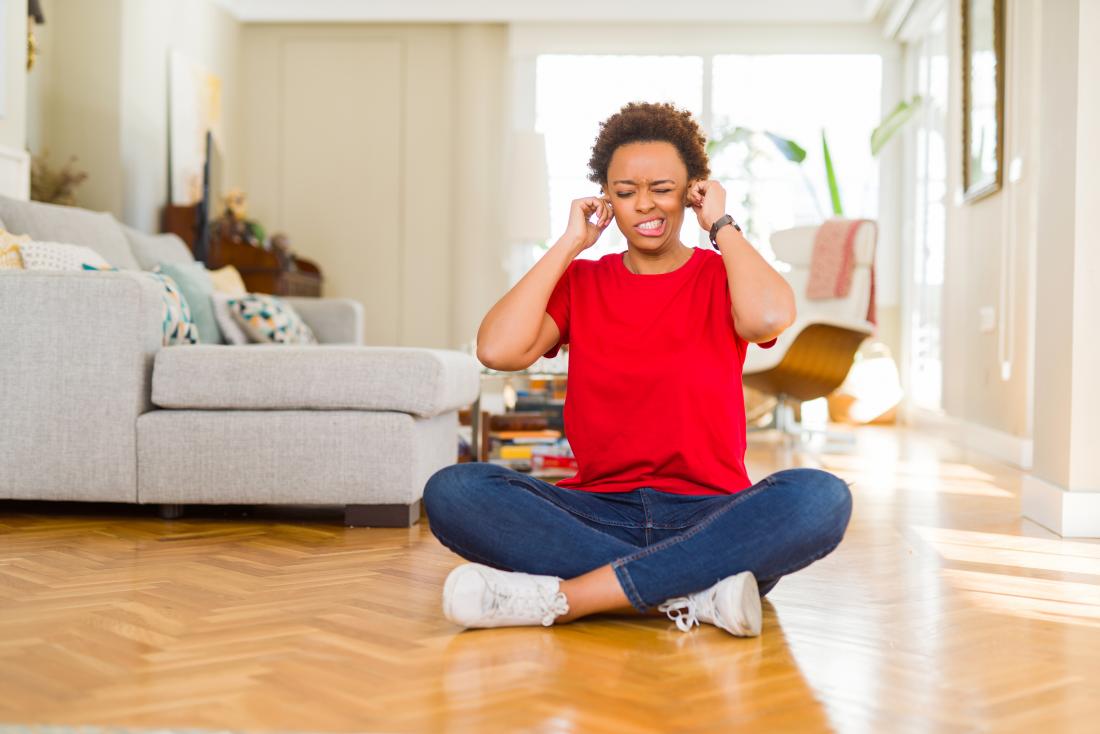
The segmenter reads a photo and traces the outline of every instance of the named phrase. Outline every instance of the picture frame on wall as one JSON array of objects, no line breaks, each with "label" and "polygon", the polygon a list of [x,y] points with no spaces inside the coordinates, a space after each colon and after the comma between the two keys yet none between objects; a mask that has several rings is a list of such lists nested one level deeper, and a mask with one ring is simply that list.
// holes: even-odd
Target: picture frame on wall
[{"label": "picture frame on wall", "polygon": [[962,0],[962,65],[963,139],[963,199],[968,202],[976,201],[1000,190],[1003,178],[1004,138],[1004,0]]}]

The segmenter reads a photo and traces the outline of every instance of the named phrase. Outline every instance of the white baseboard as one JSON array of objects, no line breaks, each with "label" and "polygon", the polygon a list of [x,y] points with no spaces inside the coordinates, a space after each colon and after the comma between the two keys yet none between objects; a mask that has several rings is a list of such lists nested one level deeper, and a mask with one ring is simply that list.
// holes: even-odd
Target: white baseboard
[{"label": "white baseboard", "polygon": [[1064,537],[1085,538],[1100,538],[1100,491],[1068,490],[1029,474],[1024,476],[1022,484],[1022,515]]},{"label": "white baseboard", "polygon": [[1017,436],[984,426],[966,421],[941,413],[914,407],[909,414],[911,422],[916,427],[936,431],[967,448],[986,454],[1000,461],[1022,469],[1030,469],[1033,464],[1033,439]]}]

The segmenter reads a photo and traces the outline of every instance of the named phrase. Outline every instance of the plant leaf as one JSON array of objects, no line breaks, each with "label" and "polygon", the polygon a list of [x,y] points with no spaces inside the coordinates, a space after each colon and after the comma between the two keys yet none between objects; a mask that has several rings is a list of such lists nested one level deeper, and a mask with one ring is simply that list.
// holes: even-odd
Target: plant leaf
[{"label": "plant leaf", "polygon": [[806,152],[803,148],[793,141],[775,134],[768,131],[763,131],[765,136],[769,139],[787,160],[796,163],[802,163],[806,156]]},{"label": "plant leaf", "polygon": [[841,202],[839,190],[833,165],[830,154],[826,136],[824,129],[822,129],[822,138],[823,154],[829,191],[834,215],[839,217],[843,215],[843,210]]},{"label": "plant leaf", "polygon": [[923,106],[923,99],[920,95],[916,95],[909,102],[901,101],[882,121],[873,131],[871,137],[871,148],[872,156],[877,156],[883,147]]}]

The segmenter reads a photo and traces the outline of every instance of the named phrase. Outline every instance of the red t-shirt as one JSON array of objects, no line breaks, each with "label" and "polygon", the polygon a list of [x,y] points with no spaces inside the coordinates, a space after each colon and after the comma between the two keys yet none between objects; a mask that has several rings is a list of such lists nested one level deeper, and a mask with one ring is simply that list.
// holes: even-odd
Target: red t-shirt
[{"label": "red t-shirt", "polygon": [[597,260],[573,260],[557,283],[545,309],[558,326],[562,338],[545,356],[554,357],[562,344],[570,344],[567,396],[564,411],[564,431],[579,464],[578,474],[557,483],[561,487],[597,492],[626,492],[645,486],[675,494],[700,495],[733,494],[752,485],[744,466],[746,424],[741,374],[748,343],[735,332],[726,270],[719,252],[695,248],[689,261],[672,272],[652,275],[634,274],[627,269],[619,252]]}]

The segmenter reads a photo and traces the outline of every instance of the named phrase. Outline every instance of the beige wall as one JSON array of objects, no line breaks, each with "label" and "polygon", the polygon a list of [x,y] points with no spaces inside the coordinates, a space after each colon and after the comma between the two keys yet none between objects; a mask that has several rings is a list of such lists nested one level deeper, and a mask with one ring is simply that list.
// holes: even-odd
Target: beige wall
[{"label": "beige wall", "polygon": [[[1040,0],[1009,0],[1008,22],[1007,67],[1005,112],[1006,138],[1005,169],[1015,154],[1022,158],[1022,178],[1014,185],[1005,176],[1001,191],[972,204],[961,201],[962,115],[960,72],[960,0],[951,0],[948,8],[951,88],[948,124],[947,250],[945,262],[942,345],[944,361],[943,410],[955,418],[1019,437],[1031,436],[1029,409],[1032,368],[1029,347],[1033,301],[1031,293],[1032,261],[1036,244],[1034,210],[1029,204],[1037,194],[1038,179],[1037,92],[1038,45],[1032,29],[1037,21]],[[998,352],[998,339],[1009,339],[1007,331],[983,333],[978,326],[981,307],[993,307],[1000,317],[1002,278],[1006,278],[1013,297],[1006,303],[1004,329],[1011,331],[1010,376],[1003,380]]]},{"label": "beige wall", "polygon": [[240,180],[239,123],[239,53],[241,26],[221,5],[211,0],[125,0],[121,28],[120,138],[122,171],[122,219],[142,230],[153,231],[159,227],[159,211],[168,200],[168,145],[169,141],[168,74],[170,51],[175,50],[222,80],[222,149],[227,181]]},{"label": "beige wall", "polygon": [[27,0],[7,0],[0,8],[5,14],[4,63],[4,88],[3,113],[0,117],[0,145],[21,149],[25,147],[26,127],[26,96]]},{"label": "beige wall", "polygon": [[73,155],[79,158],[78,166],[89,173],[89,178],[78,190],[79,205],[111,212],[124,221],[149,232],[157,228],[160,209],[167,202],[168,114],[168,61],[170,49],[178,49],[196,63],[222,78],[226,168],[228,176],[239,177],[238,59],[240,25],[213,0],[95,0],[43,0],[47,24],[41,27],[42,63],[32,72],[28,92],[28,144],[33,153],[49,150],[52,162],[59,165]]},{"label": "beige wall", "polygon": [[325,276],[324,295],[359,299],[367,311],[366,343],[454,348],[474,338],[479,320],[506,288],[500,220],[500,171],[505,112],[506,30],[497,25],[279,25],[247,25],[243,32],[242,69],[244,144],[243,188],[249,193],[250,213],[270,231],[286,231],[297,254],[318,262]]},{"label": "beige wall", "polygon": [[58,167],[74,155],[78,158],[77,167],[88,172],[89,177],[78,190],[78,203],[89,208],[122,214],[122,176],[119,125],[120,103],[120,74],[119,67],[123,2],[115,0],[88,3],[77,0],[44,0],[43,9],[47,22],[40,30],[41,53],[38,64],[32,72],[28,92],[28,143],[33,154],[48,151],[51,164]]}]

